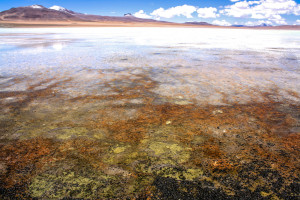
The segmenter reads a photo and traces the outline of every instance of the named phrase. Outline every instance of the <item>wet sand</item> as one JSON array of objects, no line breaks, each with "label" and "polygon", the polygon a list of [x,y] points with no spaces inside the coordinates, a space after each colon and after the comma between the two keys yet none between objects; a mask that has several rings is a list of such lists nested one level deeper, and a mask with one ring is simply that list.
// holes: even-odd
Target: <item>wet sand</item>
[{"label": "wet sand", "polygon": [[[79,68],[54,68],[46,67],[39,71],[21,69],[5,74],[8,70],[1,71],[0,84],[0,195],[1,199],[28,199],[32,198],[43,199],[81,198],[86,199],[296,199],[299,195],[299,184],[300,100],[298,84],[299,72],[296,56],[280,62],[285,64],[285,68],[280,68],[276,60],[268,61],[267,56],[274,55],[269,51],[265,54],[250,52],[220,50],[225,54],[217,54],[218,50],[207,51],[207,55],[220,56],[221,64],[216,57],[208,58],[208,63],[200,60],[205,58],[198,55],[195,61],[192,52],[183,53],[171,46],[167,51],[157,49],[145,57],[124,56],[121,49],[100,64],[109,63],[109,67],[80,66]],[[246,55],[255,58],[255,62],[248,63],[242,58]],[[177,56],[171,56],[165,52],[173,52]],[[221,65],[227,62],[233,65]],[[234,65],[238,59],[242,60]]]}]

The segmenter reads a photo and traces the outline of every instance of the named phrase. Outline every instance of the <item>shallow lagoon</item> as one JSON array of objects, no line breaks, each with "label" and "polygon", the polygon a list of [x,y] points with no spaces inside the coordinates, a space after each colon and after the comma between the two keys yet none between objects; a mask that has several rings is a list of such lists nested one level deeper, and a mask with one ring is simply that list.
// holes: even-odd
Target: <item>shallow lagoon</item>
[{"label": "shallow lagoon", "polygon": [[300,81],[299,61],[300,31],[175,28],[34,28],[30,29],[0,29],[0,103],[1,107],[0,122],[0,172],[1,178],[0,191],[3,198],[72,198],[115,199],[119,198],[160,199],[219,199],[248,197],[259,199],[294,198],[299,195],[299,141],[300,107],[299,103]]}]

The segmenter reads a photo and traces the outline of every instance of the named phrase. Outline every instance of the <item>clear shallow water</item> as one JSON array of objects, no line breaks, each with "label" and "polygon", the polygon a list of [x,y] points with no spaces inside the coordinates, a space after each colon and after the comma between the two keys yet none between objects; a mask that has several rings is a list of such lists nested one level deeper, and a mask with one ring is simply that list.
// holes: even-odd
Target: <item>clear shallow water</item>
[{"label": "clear shallow water", "polygon": [[0,29],[0,198],[18,198],[60,199],[65,198],[108,199],[227,199],[247,197],[251,199],[268,198],[292,199],[299,195],[297,188],[299,174],[300,110],[299,103],[300,81],[300,31],[290,31],[174,28],[61,28],[35,29]]},{"label": "clear shallow water", "polygon": [[[160,81],[161,85],[157,91],[163,95],[173,95],[168,93],[171,89],[178,93],[185,88],[189,87],[193,96],[202,101],[207,101],[204,96],[213,95],[217,89],[232,95],[233,87],[241,87],[248,91],[257,88],[263,90],[267,87],[276,87],[283,88],[282,92],[289,90],[299,93],[300,83],[299,79],[300,31],[252,30],[210,29],[184,28],[67,28],[47,29],[0,29],[1,40],[0,45],[0,76],[30,76],[41,73],[45,76],[55,76],[66,73],[72,76],[79,73],[83,69],[92,69],[103,70],[112,69],[117,71],[136,68],[138,70],[151,69],[155,80]],[[200,91],[205,87],[205,95]],[[220,103],[218,99],[216,103]]]}]

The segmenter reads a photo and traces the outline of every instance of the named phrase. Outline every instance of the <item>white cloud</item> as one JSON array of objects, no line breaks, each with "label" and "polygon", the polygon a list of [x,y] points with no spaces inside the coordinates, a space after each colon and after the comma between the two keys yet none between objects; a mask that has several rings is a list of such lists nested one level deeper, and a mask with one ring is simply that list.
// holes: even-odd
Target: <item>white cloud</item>
[{"label": "white cloud", "polygon": [[300,25],[300,20],[296,20],[296,23],[293,25]]},{"label": "white cloud", "polygon": [[259,1],[248,1],[249,6],[250,5],[259,4],[261,2]]},{"label": "white cloud", "polygon": [[[180,17],[193,18],[193,13],[197,12],[198,18],[216,18],[222,15],[239,18],[247,18],[266,21],[270,22],[274,24],[283,25],[287,24],[286,20],[283,17],[283,15],[300,15],[300,4],[296,4],[296,0],[230,0],[232,3],[232,5],[223,6],[218,9],[214,7],[206,7],[200,8],[195,6],[189,5],[184,5],[168,8],[166,9],[161,7],[148,14],[141,10],[133,14],[135,17],[142,18],[151,18],[158,19],[165,18],[169,19],[177,16]],[[216,24],[224,25],[228,23],[224,20],[219,21],[215,20]]]},{"label": "white cloud", "polygon": [[238,2],[234,4],[229,6],[225,6],[225,9],[220,12],[222,13],[229,16],[238,17],[246,17],[251,15],[251,10],[249,6],[248,2],[244,1],[242,2]]},{"label": "white cloud", "polygon": [[197,11],[198,15],[198,17],[203,18],[215,18],[220,16],[221,15],[217,14],[217,9],[213,7],[207,7],[203,8],[199,8]]},{"label": "white cloud", "polygon": [[214,20],[212,23],[212,24],[222,26],[231,26],[231,24],[225,20]]},{"label": "white cloud", "polygon": [[153,11],[150,15],[154,16],[156,19],[165,18],[171,18],[175,16],[184,16],[187,18],[193,18],[192,13],[193,13],[198,9],[194,6],[186,5],[181,5],[183,6],[178,6],[169,8],[165,10],[164,8],[160,8]]},{"label": "white cloud", "polygon": [[286,25],[287,24],[284,18],[281,17],[281,15],[276,15],[278,14],[274,15],[271,15],[268,19],[276,23],[277,24],[282,25]]},{"label": "white cloud", "polygon": [[225,6],[225,9],[224,9],[219,12],[225,15],[242,18],[265,19],[272,21],[278,24],[286,24],[285,19],[280,16],[284,14],[289,14],[300,15],[300,5],[298,4],[293,0],[263,0],[251,1],[243,0],[245,1],[240,1],[233,4],[234,5]]},{"label": "white cloud", "polygon": [[293,14],[296,15],[300,15],[300,4],[298,4],[294,9]]},{"label": "white cloud", "polygon": [[148,15],[142,10],[139,11],[133,14],[135,17],[139,18],[143,18],[148,19],[153,17],[149,15]]}]

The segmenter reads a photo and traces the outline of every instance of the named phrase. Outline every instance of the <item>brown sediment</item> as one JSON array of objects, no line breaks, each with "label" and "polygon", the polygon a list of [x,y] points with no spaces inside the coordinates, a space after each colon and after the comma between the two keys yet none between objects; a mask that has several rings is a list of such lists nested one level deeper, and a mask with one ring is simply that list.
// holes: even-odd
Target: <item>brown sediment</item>
[{"label": "brown sediment", "polygon": [[[9,115],[17,124],[9,124],[3,119],[0,127],[8,136],[2,136],[0,168],[2,185],[0,189],[8,194],[1,194],[4,198],[15,197],[23,189],[22,197],[41,198],[98,198],[102,199],[123,198],[144,198],[149,199],[188,198],[225,199],[246,197],[259,199],[268,198],[295,198],[300,193],[295,189],[299,184],[299,135],[300,109],[299,105],[291,102],[279,102],[273,99],[280,94],[278,89],[259,93],[265,101],[242,104],[228,100],[229,97],[223,94],[223,101],[227,105],[199,105],[196,100],[191,99],[184,104],[177,104],[173,97],[160,96],[155,91],[159,83],[145,74],[122,76],[101,83],[111,94],[87,95],[69,98],[66,94],[59,95],[59,89],[66,83],[70,83],[71,79],[60,81],[49,79],[29,87],[22,95],[27,95],[27,99],[3,106],[18,108],[18,112],[12,109],[13,116]],[[43,117],[43,104],[35,104],[34,108],[37,114],[33,116],[25,113],[32,108],[31,101],[43,102],[51,97],[52,101],[47,117]],[[1,93],[1,98],[18,96],[20,93]],[[64,115],[59,109],[54,108],[68,106]],[[23,137],[10,139],[16,133],[21,133]],[[46,88],[37,90],[35,88],[50,83]],[[58,95],[52,95],[55,90]]]}]

